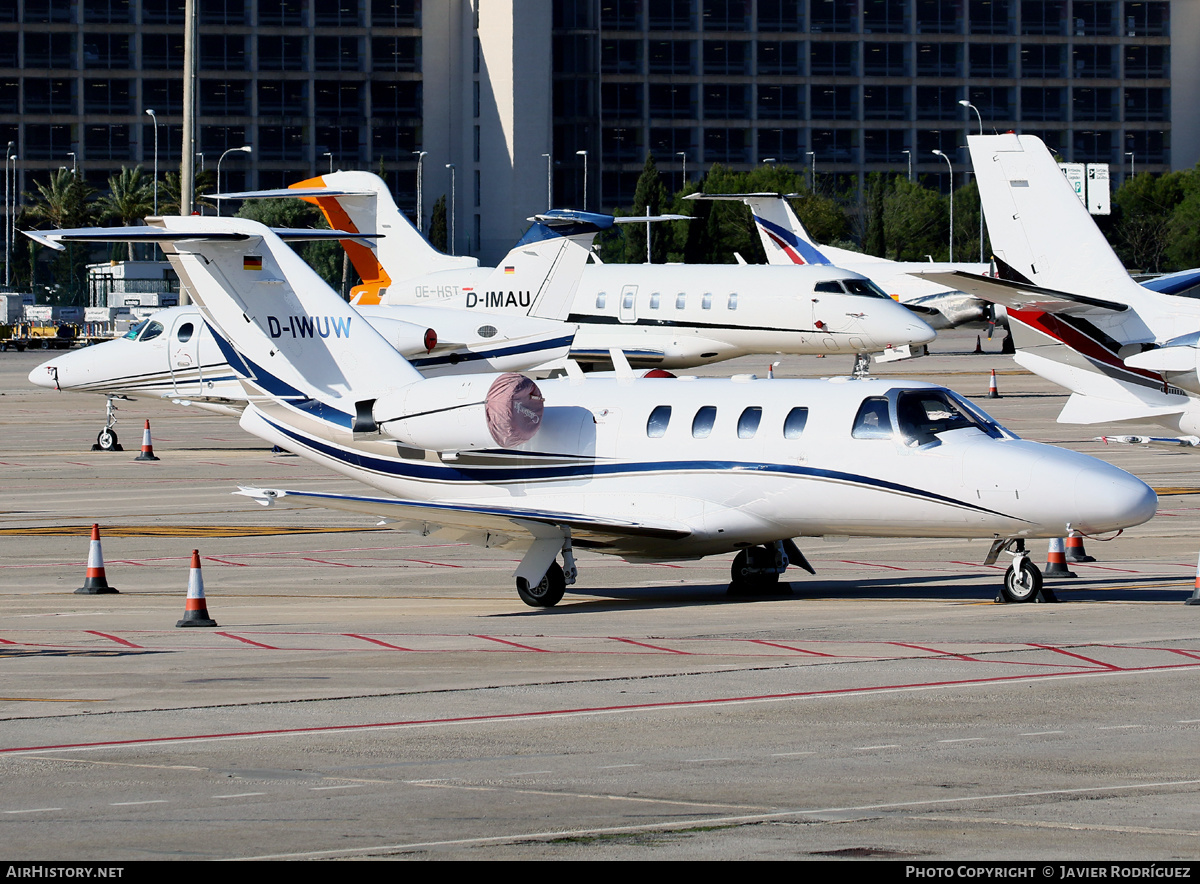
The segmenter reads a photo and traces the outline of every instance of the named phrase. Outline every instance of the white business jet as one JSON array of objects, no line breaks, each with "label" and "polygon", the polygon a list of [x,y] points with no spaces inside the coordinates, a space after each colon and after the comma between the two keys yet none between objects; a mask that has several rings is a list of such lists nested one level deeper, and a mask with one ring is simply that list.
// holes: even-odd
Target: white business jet
[{"label": "white business jet", "polygon": [[[242,218],[159,218],[161,246],[202,310],[248,393],[240,425],[249,432],[383,492],[378,496],[339,495],[271,488],[246,488],[238,492],[264,505],[316,506],[367,514],[399,530],[523,552],[515,574],[518,593],[529,606],[553,606],[577,577],[576,547],[636,560],[666,561],[735,552],[732,589],[767,589],[791,562],[808,565],[792,538],[827,535],[981,538],[993,541],[988,560],[1017,547],[1002,591],[1015,602],[1035,597],[1042,577],[1023,552],[1026,538],[1111,531],[1145,522],[1156,510],[1155,492],[1135,477],[1095,458],[1016,438],[964,399],[944,388],[899,380],[637,379],[616,353],[617,376],[572,374],[538,383],[512,372],[425,378],[266,227]],[[303,319],[343,329],[345,334],[315,337],[274,334]],[[128,227],[97,232],[119,242]],[[71,234],[42,233],[61,247]]]},{"label": "white business jet", "polygon": [[[363,307],[360,314],[404,357],[427,377],[470,372],[523,370],[544,373],[561,368],[572,344],[575,326],[563,321],[575,292],[588,249],[597,231],[612,225],[612,216],[552,211],[536,218],[526,239],[507,256],[503,283],[525,286],[529,295],[525,313],[491,314],[433,306]],[[29,380],[36,385],[61,391],[95,393],[108,397],[106,421],[96,440],[97,450],[118,450],[114,399],[156,397],[236,417],[245,405],[245,391],[196,307],[186,306],[157,311],[121,339],[59,355],[30,371]],[[298,337],[337,335],[338,329],[301,319],[272,331]],[[342,237],[349,247],[360,247],[364,237],[349,239],[344,231],[277,230],[286,241]],[[81,241],[87,241],[91,231],[74,231]],[[155,236],[145,227],[143,238]]]},{"label": "white business jet", "polygon": [[[1150,289],[1132,280],[1040,139],[1033,136],[1010,134],[968,137],[968,142],[1001,279],[977,280],[936,274],[931,277],[1007,306],[1018,364],[1072,392],[1058,420],[1070,424],[1156,423],[1193,436],[1200,432],[1200,302]],[[1152,437],[1133,436],[1109,438],[1190,447],[1190,440],[1157,440]],[[1181,282],[1186,286],[1186,277],[1164,281],[1167,292]]]},{"label": "white business jet", "polygon": [[[608,365],[612,349],[620,349],[631,364],[642,367],[685,368],[752,354],[886,353],[885,359],[904,357],[909,346],[927,343],[937,334],[924,320],[895,304],[865,276],[827,264],[788,271],[780,267],[732,265],[588,264],[566,319],[578,326],[571,357],[584,365]],[[453,258],[435,250],[398,209],[382,180],[368,172],[334,172],[281,190],[226,194],[222,198],[300,197],[321,207],[333,228],[349,231],[372,230],[383,235],[371,249],[351,242],[346,251],[365,283],[352,290],[352,303],[359,306],[435,304],[471,310],[500,312],[523,311],[530,295],[517,284],[493,286],[486,281],[493,268],[473,267],[474,259]],[[507,259],[497,269],[507,273]]]},{"label": "white business jet", "polygon": [[950,287],[911,275],[913,271],[961,271],[978,275],[991,275],[991,264],[953,262],[899,262],[831,246],[816,244],[796,215],[786,197],[780,193],[714,194],[695,193],[684,198],[692,200],[737,201],[748,205],[769,264],[787,266],[832,264],[862,274],[895,299],[923,317],[935,330],[966,325],[987,325],[1003,321],[1002,307],[999,315],[991,303]]}]

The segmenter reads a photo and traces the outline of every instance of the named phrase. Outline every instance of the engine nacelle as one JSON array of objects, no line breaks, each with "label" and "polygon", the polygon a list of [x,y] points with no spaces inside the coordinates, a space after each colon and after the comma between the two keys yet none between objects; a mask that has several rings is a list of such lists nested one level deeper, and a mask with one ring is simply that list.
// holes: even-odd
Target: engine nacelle
[{"label": "engine nacelle", "polygon": [[[540,428],[544,404],[541,391],[533,381],[515,372],[497,375],[466,375],[432,378],[417,382],[373,402],[359,404],[370,406],[370,424],[382,434],[416,448],[436,451],[510,448],[530,440]],[[360,425],[355,430],[371,429]],[[364,422],[365,414],[360,416],[360,424]]]},{"label": "engine nacelle", "polygon": [[426,354],[437,346],[437,334],[432,328],[396,319],[373,316],[369,320],[370,324],[390,345],[407,358]]}]

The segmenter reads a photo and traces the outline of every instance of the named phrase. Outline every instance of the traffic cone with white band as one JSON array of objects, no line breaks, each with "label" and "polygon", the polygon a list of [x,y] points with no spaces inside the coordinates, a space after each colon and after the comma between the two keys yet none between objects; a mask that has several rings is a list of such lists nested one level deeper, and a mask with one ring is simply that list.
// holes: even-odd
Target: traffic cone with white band
[{"label": "traffic cone with white band", "polygon": [[1043,571],[1043,577],[1066,578],[1074,578],[1078,576],[1068,568],[1066,561],[1063,538],[1053,538],[1049,540],[1048,555],[1048,562]]},{"label": "traffic cone with white band", "polygon": [[1097,561],[1095,558],[1087,554],[1084,545],[1084,541],[1082,536],[1072,531],[1066,539],[1066,561],[1073,563],[1085,563]]},{"label": "traffic cone with white band", "polygon": [[1198,563],[1194,593],[1185,602],[1186,605],[1200,605],[1200,563]]},{"label": "traffic cone with white band", "polygon": [[206,605],[200,561],[198,550],[193,550],[189,576],[187,597],[184,617],[176,623],[176,627],[217,627],[217,623],[209,617]]},{"label": "traffic cone with white band", "polygon": [[85,581],[83,586],[76,590],[76,594],[107,594],[118,593],[118,590],[108,585],[106,578],[98,524],[93,524],[91,531],[91,536]]},{"label": "traffic cone with white band", "polygon": [[990,371],[989,390],[987,397],[992,399],[996,399],[1000,398],[1000,394],[998,392],[995,369]]},{"label": "traffic cone with white band", "polygon": [[156,461],[160,459],[154,455],[151,437],[150,424],[148,418],[145,422],[141,452],[134,460],[143,461]]}]

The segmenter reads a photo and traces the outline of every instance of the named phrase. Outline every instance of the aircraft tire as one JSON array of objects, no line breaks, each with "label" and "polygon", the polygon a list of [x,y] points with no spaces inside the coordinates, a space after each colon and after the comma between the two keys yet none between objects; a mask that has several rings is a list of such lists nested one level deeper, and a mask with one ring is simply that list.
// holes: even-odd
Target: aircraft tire
[{"label": "aircraft tire", "polygon": [[1042,589],[1043,579],[1040,571],[1029,559],[1022,560],[1020,577],[1018,577],[1015,567],[1010,565],[1005,574],[1003,586],[1001,592],[1004,599],[1010,603],[1024,603],[1032,601]]},{"label": "aircraft tire", "polygon": [[557,604],[563,597],[566,586],[565,577],[562,569],[557,562],[553,562],[539,584],[535,587],[530,587],[527,581],[522,578],[517,578],[516,582],[518,594],[523,602],[532,607],[551,607]]},{"label": "aircraft tire", "polygon": [[759,572],[750,570],[751,551],[743,549],[737,553],[731,567],[731,581],[726,592],[732,596],[751,596],[777,594],[780,574],[772,572]]},{"label": "aircraft tire", "polygon": [[118,450],[118,438],[116,432],[106,427],[97,435],[96,444],[99,450],[106,451],[113,451]]}]

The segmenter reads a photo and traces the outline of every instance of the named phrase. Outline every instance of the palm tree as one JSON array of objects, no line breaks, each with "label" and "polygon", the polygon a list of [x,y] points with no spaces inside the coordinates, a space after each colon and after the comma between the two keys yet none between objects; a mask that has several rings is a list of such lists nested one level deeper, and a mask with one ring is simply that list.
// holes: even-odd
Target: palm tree
[{"label": "palm tree", "polygon": [[[131,226],[139,223],[142,219],[153,211],[153,183],[143,177],[142,167],[139,165],[131,169],[124,166],[117,175],[110,176],[108,180],[109,192],[97,201],[96,206],[102,219],[113,219],[125,226]],[[134,244],[128,243],[128,259],[134,261]]]},{"label": "palm tree", "polygon": [[26,207],[25,213],[36,221],[57,228],[70,228],[86,226],[94,217],[94,206],[90,201],[97,191],[68,169],[59,169],[52,175],[48,184],[35,183],[37,194],[25,194]]}]

